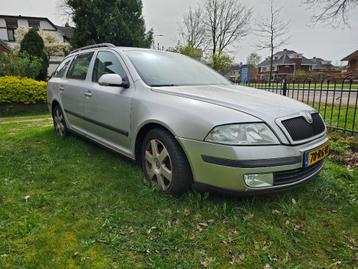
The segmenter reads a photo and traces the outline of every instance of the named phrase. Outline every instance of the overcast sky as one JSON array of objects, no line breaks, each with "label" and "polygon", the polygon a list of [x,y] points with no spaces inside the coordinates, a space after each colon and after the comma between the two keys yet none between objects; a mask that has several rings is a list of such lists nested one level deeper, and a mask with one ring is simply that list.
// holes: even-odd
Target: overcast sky
[{"label": "overcast sky", "polygon": [[[290,20],[290,32],[291,38],[289,42],[285,47],[296,51],[302,53],[307,57],[319,57],[331,60],[336,63],[345,56],[358,49],[358,8],[350,13],[350,28],[338,29],[334,29],[329,26],[320,24],[312,25],[310,19],[314,11],[302,5],[302,0],[277,0],[277,2],[283,9],[283,17]],[[156,35],[160,34],[165,36],[155,38],[155,40],[166,47],[172,47],[176,45],[181,21],[184,13],[190,6],[194,6],[203,0],[143,0],[144,9],[143,12],[146,23],[147,29],[153,28]],[[0,0],[0,13],[9,15],[38,16],[47,17],[56,24],[62,25],[67,21],[59,7],[62,0]],[[261,56],[266,57],[268,53],[267,51],[257,51],[257,37],[253,34],[250,35],[238,43],[235,48],[230,48],[229,52],[235,56],[236,62],[245,62],[247,55],[253,52],[258,52]],[[254,13],[253,22],[267,13],[267,5],[265,0],[241,0],[242,3],[252,8]]]}]

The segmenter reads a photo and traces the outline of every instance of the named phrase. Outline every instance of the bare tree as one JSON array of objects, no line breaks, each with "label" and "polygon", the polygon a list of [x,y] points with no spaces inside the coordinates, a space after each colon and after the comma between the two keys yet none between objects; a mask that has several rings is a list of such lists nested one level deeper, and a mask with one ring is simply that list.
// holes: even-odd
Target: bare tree
[{"label": "bare tree", "polygon": [[60,18],[68,23],[70,22],[71,18],[73,15],[73,9],[68,5],[67,4],[66,0],[57,0],[56,7],[59,12]]},{"label": "bare tree", "polygon": [[273,60],[275,51],[282,46],[287,43],[289,39],[288,32],[289,22],[282,19],[281,14],[282,9],[275,6],[275,0],[269,0],[269,15],[262,20],[262,21],[258,23],[256,31],[260,38],[258,46],[259,49],[270,49],[270,62],[269,79],[272,80],[273,66]]},{"label": "bare tree", "polygon": [[251,65],[256,66],[260,63],[261,59],[261,56],[254,52],[250,54],[247,58],[246,63]]},{"label": "bare tree", "polygon": [[207,34],[207,41],[212,51],[212,54],[221,53],[230,45],[238,41],[249,33],[249,24],[253,10],[247,8],[236,0],[205,0],[203,7],[204,17],[204,22]]},{"label": "bare tree", "polygon": [[205,27],[203,23],[203,14],[200,9],[199,7],[195,9],[190,8],[183,18],[183,28],[181,34],[183,40],[186,46],[194,48],[200,48],[205,42]]},{"label": "bare tree", "polygon": [[312,18],[316,22],[328,22],[335,26],[335,25],[339,25],[343,22],[344,24],[348,25],[347,14],[354,8],[358,5],[358,0],[305,0],[304,3],[312,7],[317,7],[321,9],[319,13]]}]

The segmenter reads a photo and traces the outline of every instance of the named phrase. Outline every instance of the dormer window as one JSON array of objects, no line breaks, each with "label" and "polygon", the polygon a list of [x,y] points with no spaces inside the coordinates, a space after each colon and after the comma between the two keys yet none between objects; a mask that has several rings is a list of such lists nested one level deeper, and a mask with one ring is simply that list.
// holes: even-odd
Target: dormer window
[{"label": "dormer window", "polygon": [[36,29],[36,30],[40,29],[40,21],[38,20],[29,20],[28,23],[30,28]]}]

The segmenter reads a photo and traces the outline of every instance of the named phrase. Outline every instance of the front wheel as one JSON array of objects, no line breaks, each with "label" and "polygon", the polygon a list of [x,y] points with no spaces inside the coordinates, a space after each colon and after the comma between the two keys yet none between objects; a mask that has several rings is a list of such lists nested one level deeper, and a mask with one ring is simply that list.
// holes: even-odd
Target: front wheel
[{"label": "front wheel", "polygon": [[142,159],[142,165],[146,178],[150,184],[158,189],[162,192],[176,195],[180,195],[189,190],[192,184],[192,175],[191,170],[185,155],[179,144],[169,132],[161,129],[152,129],[145,137],[141,153]]}]

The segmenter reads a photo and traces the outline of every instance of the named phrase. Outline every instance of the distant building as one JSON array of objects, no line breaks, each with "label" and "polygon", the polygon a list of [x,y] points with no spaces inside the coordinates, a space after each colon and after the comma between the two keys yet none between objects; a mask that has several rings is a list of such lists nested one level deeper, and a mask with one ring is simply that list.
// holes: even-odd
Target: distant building
[{"label": "distant building", "polygon": [[4,41],[7,45],[11,47],[15,45],[16,43],[15,30],[19,27],[24,27],[47,31],[52,31],[57,33],[60,39],[64,42],[69,42],[72,31],[73,28],[68,26],[58,26],[52,23],[48,18],[42,17],[19,16],[5,15],[0,15],[0,39]]},{"label": "distant building", "polygon": [[69,26],[68,22],[67,24],[66,22],[65,26],[60,26],[56,25],[58,31],[61,35],[63,39],[63,43],[64,42],[70,43],[70,41],[73,31],[74,28]]},{"label": "distant building", "polygon": [[[315,73],[326,73],[337,72],[337,68],[330,63],[332,62],[319,58],[315,57],[311,59],[304,57],[303,54],[290,50],[285,49],[281,51],[274,54],[273,59],[273,71],[272,73],[273,79],[285,79],[294,77],[297,73],[299,71],[312,74]],[[263,79],[268,79],[270,71],[270,59],[268,56],[263,62],[258,65],[258,78]]]},{"label": "distant building", "polygon": [[256,68],[254,66],[246,64],[235,64],[230,67],[230,69],[224,74],[226,78],[227,78],[233,82],[237,82],[244,83],[249,82],[253,80],[256,72],[255,73]]},{"label": "distant building", "polygon": [[[7,50],[3,48],[1,44],[5,45],[9,48],[14,47],[17,43],[15,35],[15,32],[18,27],[23,27],[46,31],[50,31],[56,33],[61,41],[69,44],[73,28],[67,24],[64,26],[58,26],[51,22],[48,18],[44,17],[17,16],[7,15],[0,15],[0,40],[3,40],[0,44],[0,50]],[[48,71],[50,75],[57,67],[64,57],[52,56],[50,58],[50,65]]]},{"label": "distant building", "polygon": [[228,71],[224,74],[226,78],[232,81],[233,82],[237,82],[239,80],[240,74],[240,66],[239,64],[236,64],[232,65]]},{"label": "distant building", "polygon": [[332,65],[331,61],[325,60],[321,58],[317,58],[315,57],[309,60],[313,63],[312,68],[312,70],[310,71],[317,72],[322,72],[337,71],[337,67],[336,67],[333,65]]},{"label": "distant building", "polygon": [[343,75],[349,75],[358,76],[358,50],[356,50],[356,51],[347,56],[340,61],[348,61],[348,63],[344,70],[342,72]]}]

